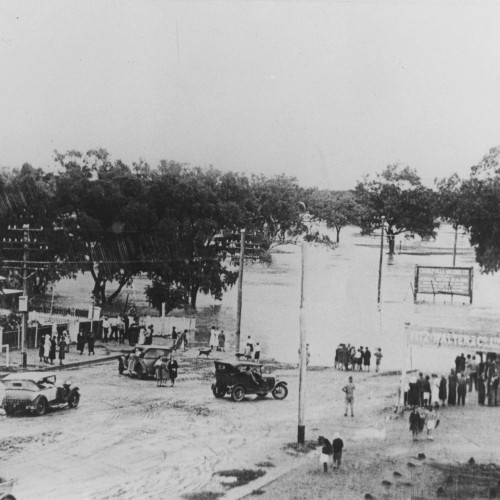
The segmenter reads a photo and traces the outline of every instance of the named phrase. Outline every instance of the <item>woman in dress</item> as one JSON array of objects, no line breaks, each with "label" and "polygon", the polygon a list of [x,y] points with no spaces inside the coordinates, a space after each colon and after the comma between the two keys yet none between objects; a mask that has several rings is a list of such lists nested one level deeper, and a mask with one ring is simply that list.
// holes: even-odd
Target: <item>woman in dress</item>
[{"label": "woman in dress", "polygon": [[432,406],[430,406],[428,412],[426,416],[425,423],[427,430],[427,439],[430,440],[434,440],[433,432],[437,425],[437,415],[435,411],[434,413]]},{"label": "woman in dress", "polygon": [[167,366],[169,379],[170,379],[172,388],[174,386],[175,380],[177,377],[178,368],[178,364],[173,355],[171,355],[170,359]]},{"label": "woman in dress", "polygon": [[409,421],[410,426],[409,429],[412,433],[412,437],[413,441],[417,441],[417,437],[420,432],[420,415],[416,408],[416,406],[414,406],[411,413],[410,412]]},{"label": "woman in dress", "polygon": [[457,384],[458,380],[454,369],[451,369],[450,375],[448,377],[448,405],[452,405],[452,406],[456,405],[457,391]]},{"label": "woman in dress", "polygon": [[433,373],[431,381],[431,400],[432,406],[437,407],[439,406],[439,397],[440,381],[437,375]]},{"label": "woman in dress", "polygon": [[52,338],[50,341],[50,345],[49,356],[50,362],[52,365],[56,357],[57,343],[55,336],[52,336]]},{"label": "woman in dress", "polygon": [[66,348],[66,344],[64,336],[63,336],[59,344],[59,357],[60,365],[63,365],[63,362],[65,358]]},{"label": "woman in dress", "polygon": [[44,351],[44,360],[47,364],[50,353],[51,343],[51,339],[49,334],[46,334],[45,336]]},{"label": "woman in dress", "polygon": [[447,397],[447,383],[445,375],[443,374],[440,381],[439,386],[439,398],[441,405],[441,406],[445,406],[446,401]]},{"label": "woman in dress", "polygon": [[42,362],[44,357],[45,343],[45,337],[46,336],[42,335],[39,340],[39,354],[40,362]]}]

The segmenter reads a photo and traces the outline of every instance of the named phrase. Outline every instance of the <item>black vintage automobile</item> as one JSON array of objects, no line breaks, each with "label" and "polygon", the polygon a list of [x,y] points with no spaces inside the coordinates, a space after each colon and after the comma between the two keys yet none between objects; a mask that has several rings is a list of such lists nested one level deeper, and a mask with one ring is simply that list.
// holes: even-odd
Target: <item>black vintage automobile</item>
[{"label": "black vintage automobile", "polygon": [[147,345],[145,346],[139,346],[128,352],[120,355],[118,362],[118,371],[120,375],[125,373],[132,377],[142,378],[153,377],[155,373],[154,363],[158,360],[159,357],[168,357],[173,349],[162,345]]},{"label": "black vintage automobile", "polygon": [[238,402],[243,400],[246,394],[254,394],[261,398],[265,397],[271,392],[274,398],[280,400],[285,399],[288,394],[287,382],[282,381],[278,381],[275,377],[262,375],[262,371],[263,365],[257,363],[247,362],[229,363],[225,362],[215,361],[215,381],[212,385],[212,389],[213,393],[216,398],[222,398],[228,393],[234,401]]}]

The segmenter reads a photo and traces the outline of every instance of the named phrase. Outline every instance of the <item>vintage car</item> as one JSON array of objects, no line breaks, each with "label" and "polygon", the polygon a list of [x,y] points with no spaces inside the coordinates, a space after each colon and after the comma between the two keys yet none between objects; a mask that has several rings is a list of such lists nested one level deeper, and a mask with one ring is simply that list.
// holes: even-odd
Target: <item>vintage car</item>
[{"label": "vintage car", "polygon": [[163,345],[159,346],[155,345],[149,345],[145,346],[139,346],[127,353],[120,355],[118,362],[118,371],[120,375],[125,373],[131,376],[139,378],[153,377],[155,373],[155,369],[154,365],[159,357],[169,357],[172,350],[171,348]]},{"label": "vintage car", "polygon": [[6,414],[10,415],[20,411],[28,411],[40,416],[45,414],[49,409],[64,408],[64,407],[75,408],[78,406],[80,399],[79,387],[72,387],[70,381],[63,384],[57,384],[56,374],[53,372],[24,372],[22,373],[14,373],[7,376],[2,380],[5,387],[5,395],[2,402],[2,406]]},{"label": "vintage car", "polygon": [[287,382],[282,381],[278,381],[275,377],[262,375],[263,365],[253,362],[239,362],[234,364],[225,362],[215,361],[215,381],[212,385],[212,392],[216,398],[222,398],[228,393],[234,401],[238,402],[243,400],[246,394],[254,394],[260,398],[264,398],[271,392],[274,398],[280,400],[285,399],[288,394]]}]

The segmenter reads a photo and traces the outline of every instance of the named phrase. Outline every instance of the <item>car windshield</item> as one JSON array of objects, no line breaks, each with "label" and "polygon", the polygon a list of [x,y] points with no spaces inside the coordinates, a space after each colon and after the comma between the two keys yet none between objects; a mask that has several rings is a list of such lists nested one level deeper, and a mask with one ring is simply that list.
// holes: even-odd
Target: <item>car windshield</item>
[{"label": "car windshield", "polygon": [[144,358],[149,359],[156,359],[161,356],[167,356],[168,354],[168,350],[154,349],[150,349],[144,354]]}]

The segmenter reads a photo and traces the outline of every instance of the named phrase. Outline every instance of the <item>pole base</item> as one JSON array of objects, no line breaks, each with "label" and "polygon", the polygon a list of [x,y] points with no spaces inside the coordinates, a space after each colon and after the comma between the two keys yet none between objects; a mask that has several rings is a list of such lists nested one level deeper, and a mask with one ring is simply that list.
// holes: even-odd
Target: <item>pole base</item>
[{"label": "pole base", "polygon": [[299,425],[298,428],[298,437],[297,441],[299,445],[303,445],[305,442],[305,425]]},{"label": "pole base", "polygon": [[26,368],[27,366],[27,352],[23,352],[22,355],[22,364],[23,368]]}]

